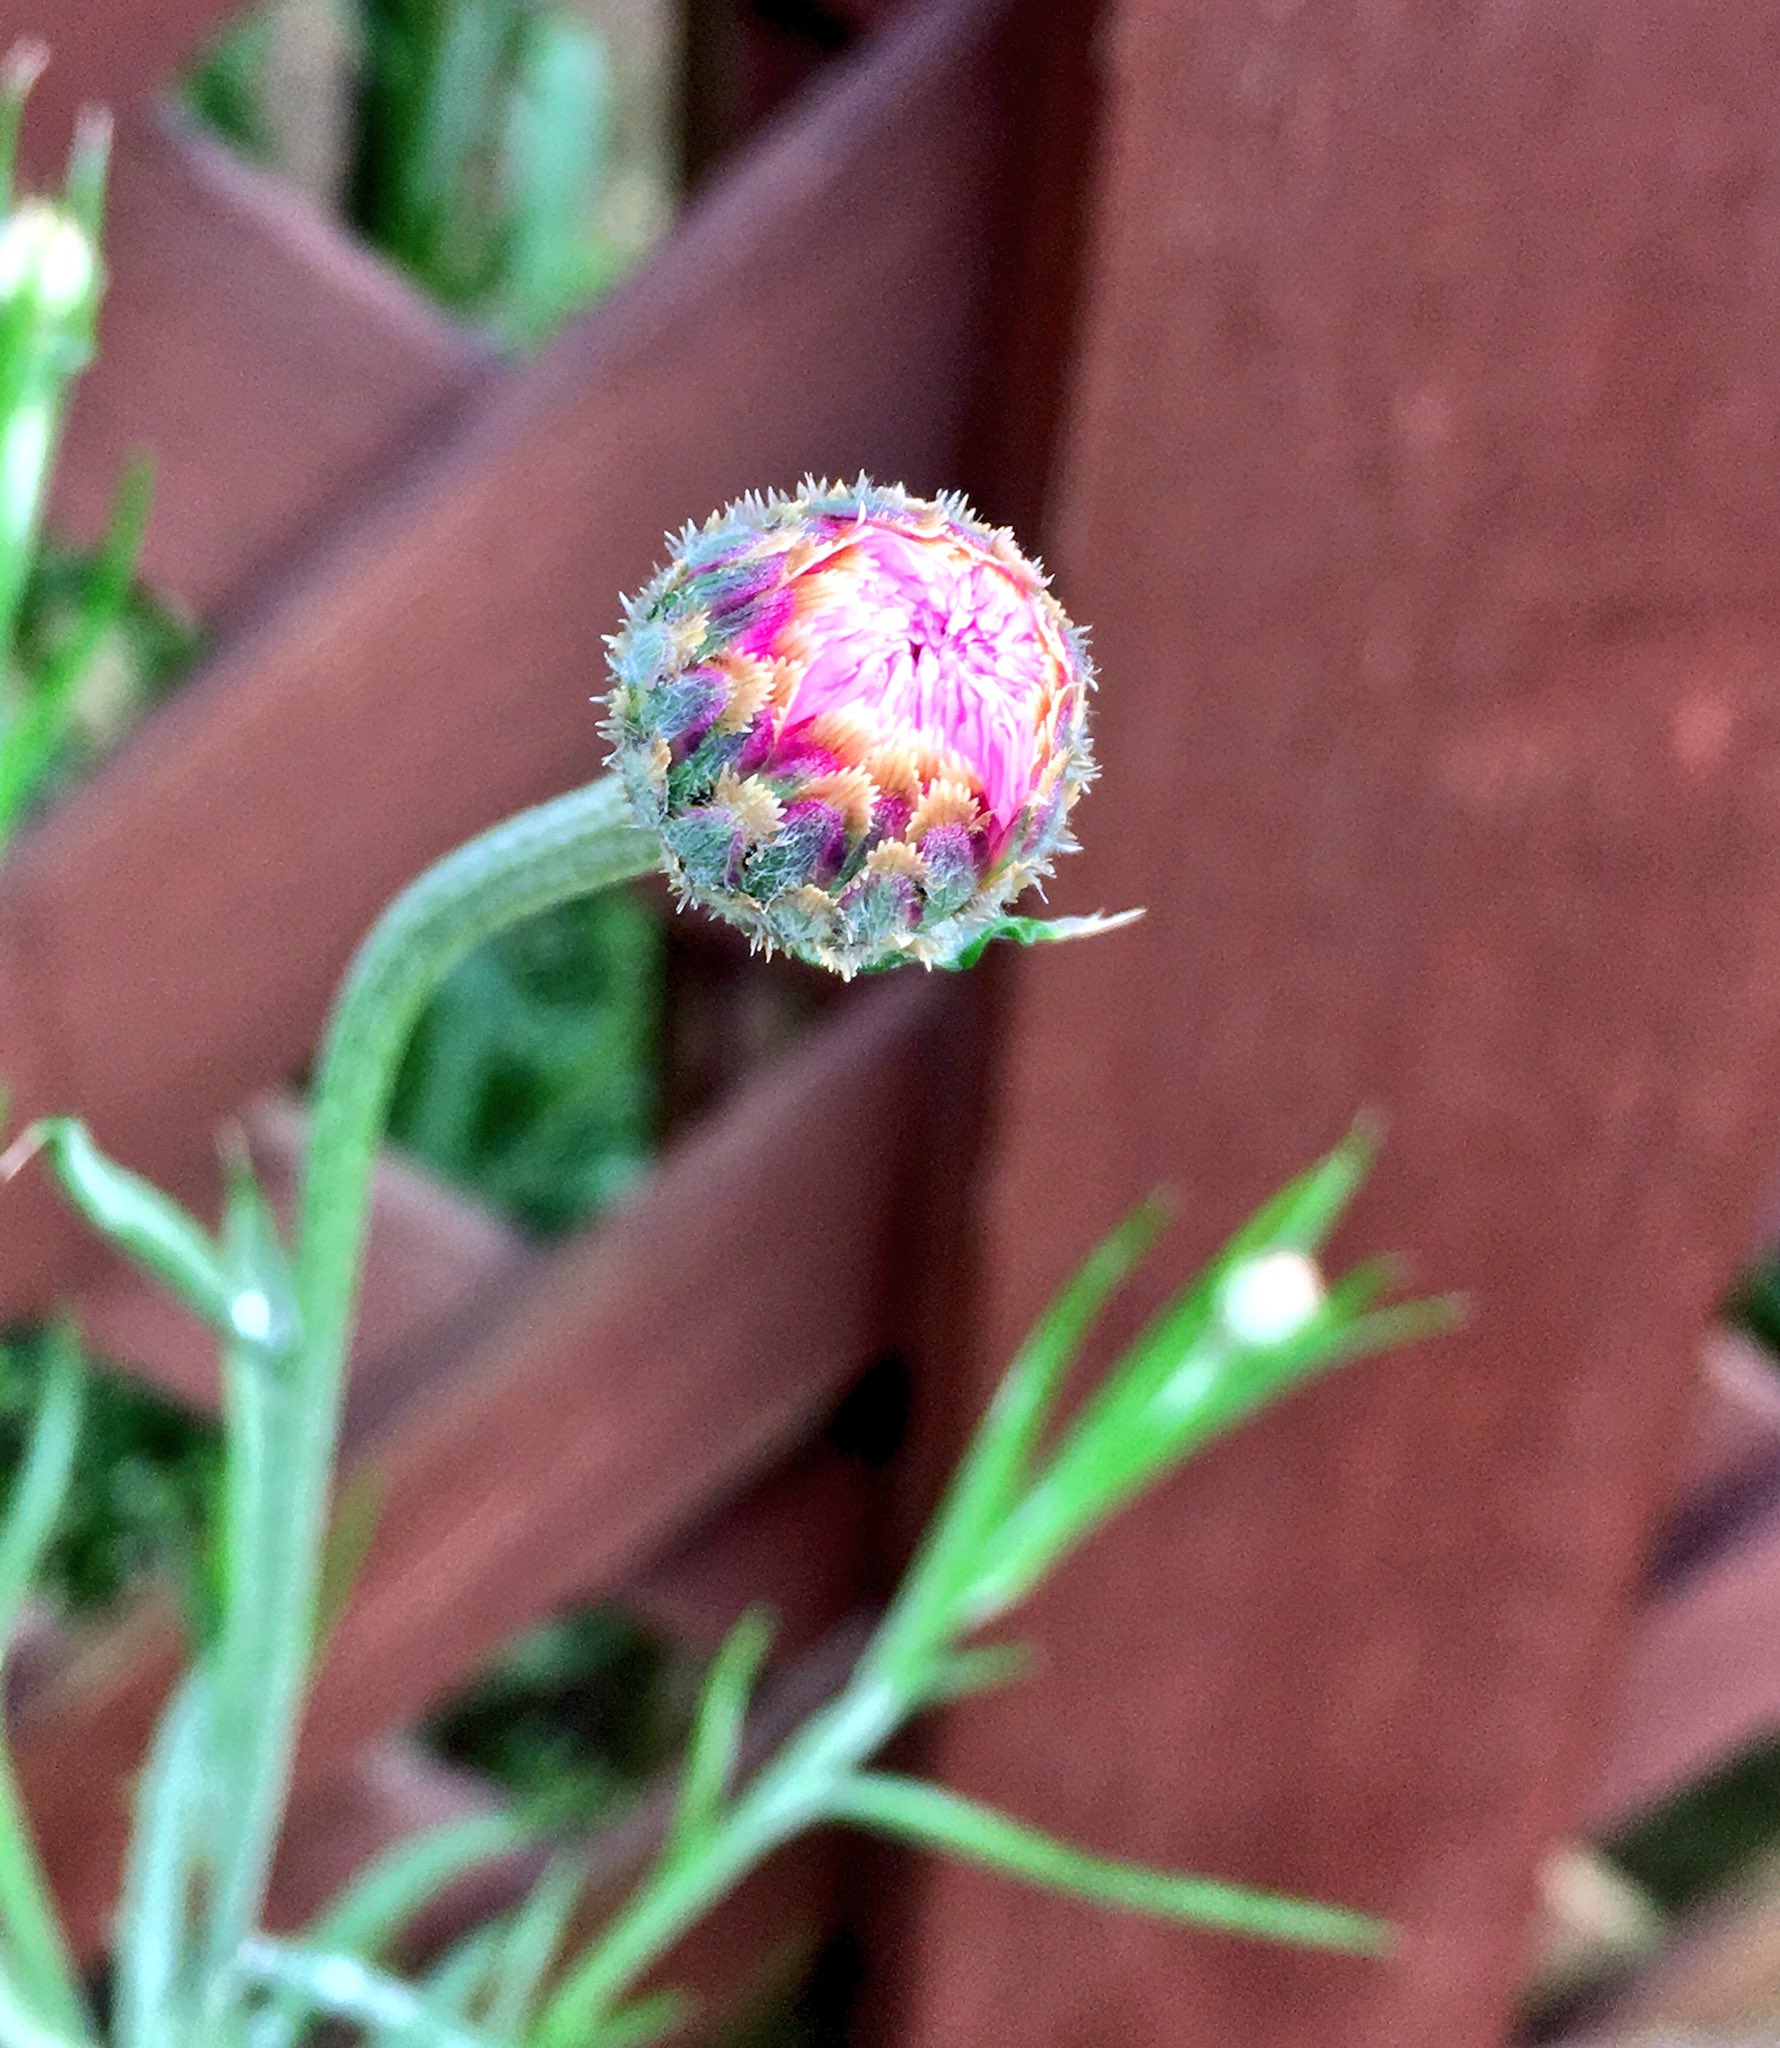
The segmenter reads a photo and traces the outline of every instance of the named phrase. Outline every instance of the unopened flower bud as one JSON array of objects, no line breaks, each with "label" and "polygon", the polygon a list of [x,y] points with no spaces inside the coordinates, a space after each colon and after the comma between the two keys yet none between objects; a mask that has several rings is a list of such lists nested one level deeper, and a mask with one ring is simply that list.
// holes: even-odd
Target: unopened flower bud
[{"label": "unopened flower bud", "polygon": [[1071,845],[1067,814],[1093,774],[1085,727],[1092,672],[1082,639],[1009,534],[981,525],[955,495],[929,502],[864,480],[846,489],[808,483],[797,497],[745,498],[679,538],[668,564],[633,602],[612,644],[608,731],[618,768],[639,817],[662,834],[670,876],[683,895],[727,918],[760,942],[847,974],[908,960],[945,966],[996,927],[1010,903]]},{"label": "unopened flower bud", "polygon": [[27,291],[35,298],[40,318],[49,324],[65,323],[87,311],[98,283],[98,261],[89,235],[65,209],[47,200],[27,200],[0,221],[0,302],[9,303]]},{"label": "unopened flower bud", "polygon": [[1237,1265],[1223,1281],[1218,1305],[1225,1327],[1243,1344],[1259,1347],[1281,1344],[1296,1336],[1321,1310],[1327,1295],[1317,1264],[1300,1252],[1279,1250],[1258,1255]]}]

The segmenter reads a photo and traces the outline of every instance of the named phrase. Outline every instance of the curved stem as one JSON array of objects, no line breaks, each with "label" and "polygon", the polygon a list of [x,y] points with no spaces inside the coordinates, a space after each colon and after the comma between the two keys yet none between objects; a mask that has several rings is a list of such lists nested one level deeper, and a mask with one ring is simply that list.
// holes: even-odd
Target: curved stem
[{"label": "curved stem", "polygon": [[294,1277],[301,1331],[294,1352],[266,1366],[289,1375],[291,1429],[281,1448],[286,1519],[272,1572],[255,1577],[267,1660],[258,1676],[251,1743],[226,1794],[232,1820],[212,1896],[206,1960],[212,1971],[227,1970],[257,1924],[286,1795],[314,1634],[314,1616],[345,1370],[359,1291],[372,1171],[400,1058],[420,1014],[439,981],[476,945],[543,910],[650,872],[660,864],[656,836],[631,822],[619,785],[608,778],[507,820],[439,861],[392,902],[359,949],[335,1004],[318,1067],[300,1199]]}]

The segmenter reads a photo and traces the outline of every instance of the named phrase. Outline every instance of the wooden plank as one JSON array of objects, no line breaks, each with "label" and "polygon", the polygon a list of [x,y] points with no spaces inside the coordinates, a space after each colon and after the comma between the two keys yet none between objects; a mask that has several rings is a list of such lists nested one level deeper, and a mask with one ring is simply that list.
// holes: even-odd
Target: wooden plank
[{"label": "wooden plank", "polygon": [[1113,1921],[959,1872],[930,1873],[910,1932],[903,2043],[1243,2042],[1246,2048],[1497,2042],[1519,1977],[1538,1858],[1582,1806],[1643,1553],[1672,1485],[1692,1349],[1744,1245],[1780,1074],[1780,831],[1765,768],[1780,743],[1773,532],[1780,477],[1741,454],[1779,431],[1777,142],[1761,78],[1780,45],[1780,10],[1751,4],[1632,17],[1605,0],[1553,14],[1123,1],[1110,54],[1110,135],[1079,409],[1054,558],[1061,594],[1096,626],[1104,778],[1080,820],[1088,852],[1058,891],[1068,908],[1147,903],[1147,921],[1113,942],[1021,962],[986,1215],[994,1288],[979,1389],[1038,1302],[1109,1222],[1158,1179],[1182,1184],[1183,1215],[1147,1299],[1368,1102],[1389,1115],[1392,1143],[1349,1242],[1413,1253],[1418,1281],[1472,1293],[1464,1335],[1321,1385],[1224,1448],[1096,1543],[1034,1612],[1045,1680],[961,1712],[932,1758],[943,1773],[1094,1846],[1354,1901],[1403,1924],[1389,1964],[1337,1962]]},{"label": "wooden plank", "polygon": [[103,530],[121,467],[140,450],[153,451],[157,487],[143,570],[155,586],[206,618],[237,605],[272,565],[352,502],[378,470],[411,451],[492,368],[486,346],[433,313],[394,273],[282,185],[159,109],[128,120],[119,133],[107,223],[111,280],[102,315],[99,357],[76,391],[52,511],[59,529],[84,538]]},{"label": "wooden plank", "polygon": [[1715,1557],[1661,1592],[1641,1610],[1589,1810],[1589,1825],[1598,1830],[1624,1823],[1751,1745],[1780,1733],[1780,1512],[1774,1512]]},{"label": "wooden plank", "polygon": [[668,1549],[625,1577],[624,1598],[627,1609],[676,1641],[711,1654],[749,1605],[764,1601],[773,1610],[775,1655],[795,1654],[813,1643],[869,1591],[868,1517],[872,1502],[860,1466],[821,1442],[805,1448]]},{"label": "wooden plank", "polygon": [[[18,846],[0,878],[0,934],[32,930],[34,972],[10,997],[59,1058],[24,1108],[79,1107],[121,1156],[164,1179],[201,1154],[214,1121],[301,1062],[349,948],[381,902],[428,858],[502,813],[595,771],[603,751],[586,697],[601,684],[600,635],[658,552],[662,528],[748,485],[861,466],[932,487],[953,470],[982,302],[983,206],[1003,127],[995,92],[1001,0],[947,0],[847,65],[718,181],[656,262],[509,384],[284,588],[112,765]],[[16,1183],[4,1196],[0,1312],[18,1313],[64,1289],[88,1254],[39,1189]]]},{"label": "wooden plank", "polygon": [[[516,1632],[568,1601],[609,1589],[742,1490],[799,1439],[882,1344],[886,1245],[899,1185],[923,1133],[922,1082],[947,1028],[940,988],[924,982],[881,989],[672,1155],[632,1205],[465,1314],[452,1340],[429,1333],[424,1358],[382,1373],[360,1418],[361,1455],[381,1481],[379,1528],[315,1694],[301,1766],[305,1782],[319,1780],[367,1742],[412,1719]],[[144,1612],[83,1647],[59,1676],[26,1701],[14,1735],[20,1780],[59,1897],[85,1949],[101,1941],[114,1897],[128,1783],[182,1653],[164,1613]],[[807,1587],[791,1610],[809,1617],[821,1601]],[[834,1564],[827,1558],[803,1576],[824,1585]],[[846,1526],[822,1532],[825,1545],[847,1541]]]},{"label": "wooden plank", "polygon": [[1704,1507],[1714,1497],[1746,1486],[1764,1475],[1780,1472],[1780,1374],[1771,1356],[1741,1332],[1720,1328],[1709,1332],[1699,1354],[1701,1386],[1677,1492],[1683,1511]]}]

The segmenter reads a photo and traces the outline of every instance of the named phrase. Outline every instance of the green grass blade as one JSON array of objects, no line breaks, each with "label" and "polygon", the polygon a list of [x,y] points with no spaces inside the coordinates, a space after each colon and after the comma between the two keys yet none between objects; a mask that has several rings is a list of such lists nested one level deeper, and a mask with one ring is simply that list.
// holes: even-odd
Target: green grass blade
[{"label": "green grass blade", "polygon": [[[12,1639],[68,1491],[84,1405],[84,1361],[72,1326],[59,1322],[52,1326],[46,1347],[47,1371],[22,1462],[0,1530],[0,1655]],[[63,1932],[55,1916],[13,1777],[9,1749],[0,1741],[0,1925],[20,1996],[49,2024],[78,2038],[88,2030],[85,2010]]]},{"label": "green grass blade", "polygon": [[1390,1942],[1385,1924],[1349,1909],[1103,1858],[1065,1845],[1010,1818],[935,1786],[886,1774],[860,1774],[841,1783],[829,1809],[834,1818],[1098,1905],[1277,1942],[1365,1954],[1381,1953]]},{"label": "green grass blade", "polygon": [[314,1947],[377,1959],[410,1921],[430,1900],[473,1867],[528,1844],[534,1832],[508,1812],[493,1812],[445,1822],[392,1846],[365,1868],[308,1930],[304,1939]]},{"label": "green grass blade", "polygon": [[502,2041],[522,2040],[541,1988],[559,1952],[572,1915],[585,1885],[581,1859],[561,1854],[554,1858],[502,1934],[489,1977],[484,2019],[489,2031]]},{"label": "green grass blade", "polygon": [[188,1934],[192,1882],[201,1857],[206,1789],[207,1707],[202,1683],[194,1675],[179,1688],[161,1717],[137,1791],[133,1826],[117,1915],[112,2025],[116,2048],[181,2048],[195,2028]]},{"label": "green grass blade", "polygon": [[772,1621],[765,1609],[749,1609],[733,1627],[709,1669],[698,1708],[676,1808],[663,1851],[663,1862],[670,1863],[697,1852],[718,1820],[738,1758],[749,1702],[772,1641]]},{"label": "green grass blade", "polygon": [[691,2015],[694,2003],[688,1994],[670,1989],[640,1999],[609,2018],[587,2039],[586,2048],[644,2048],[683,2025]]}]

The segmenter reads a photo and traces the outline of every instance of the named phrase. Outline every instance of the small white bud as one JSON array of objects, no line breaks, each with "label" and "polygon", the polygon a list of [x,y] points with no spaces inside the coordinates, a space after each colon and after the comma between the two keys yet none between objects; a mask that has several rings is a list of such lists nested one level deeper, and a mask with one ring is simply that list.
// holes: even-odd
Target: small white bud
[{"label": "small white bud", "polygon": [[229,1314],[236,1334],[247,1342],[259,1344],[268,1340],[272,1334],[274,1325],[271,1300],[262,1289],[245,1289],[234,1295]]},{"label": "small white bud", "polygon": [[26,289],[34,290],[47,317],[60,321],[80,311],[94,291],[98,263],[92,242],[76,219],[47,201],[31,200],[19,205],[0,225],[0,298],[9,298]]},{"label": "small white bud", "polygon": [[1227,1329],[1242,1343],[1259,1346],[1283,1343],[1299,1333],[1318,1313],[1326,1299],[1322,1277],[1315,1263],[1299,1252],[1277,1251],[1257,1256],[1237,1266],[1227,1277],[1220,1292],[1219,1311]]}]

